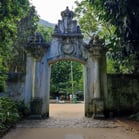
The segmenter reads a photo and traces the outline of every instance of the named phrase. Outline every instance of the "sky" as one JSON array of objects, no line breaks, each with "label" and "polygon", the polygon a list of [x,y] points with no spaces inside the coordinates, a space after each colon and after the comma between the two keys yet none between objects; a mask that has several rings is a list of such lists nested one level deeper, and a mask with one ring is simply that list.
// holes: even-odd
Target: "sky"
[{"label": "sky", "polygon": [[75,7],[75,0],[30,0],[30,1],[36,8],[37,13],[40,17],[42,19],[46,20],[51,23],[55,23],[55,24],[57,23],[60,18],[61,20],[61,11],[65,10],[67,6],[68,6],[70,10],[73,10]]}]

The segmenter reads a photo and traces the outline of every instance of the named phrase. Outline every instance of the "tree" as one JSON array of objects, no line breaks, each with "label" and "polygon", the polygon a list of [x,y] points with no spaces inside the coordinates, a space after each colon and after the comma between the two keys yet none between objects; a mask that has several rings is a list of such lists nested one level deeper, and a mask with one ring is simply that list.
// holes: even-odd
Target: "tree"
[{"label": "tree", "polygon": [[76,62],[72,62],[72,71],[73,80],[72,82],[71,76],[71,61],[62,61],[58,62],[53,65],[52,64],[51,77],[51,93],[52,91],[54,92],[65,91],[63,92],[71,93],[72,91],[72,84],[73,82],[74,88],[73,92],[74,91],[75,92],[78,90],[82,90],[83,88],[83,75],[82,77],[83,72],[81,64]]},{"label": "tree", "polygon": [[86,39],[90,39],[92,37],[92,33],[95,32],[99,31],[98,30],[98,25],[99,25],[98,23],[96,13],[95,15],[92,7],[88,2],[87,2],[83,0],[84,1],[78,2],[80,1],[75,1],[77,7],[75,8],[75,12],[76,18],[78,21],[81,28],[82,32],[84,35],[84,36]]},{"label": "tree", "polygon": [[[28,0],[24,0],[12,1],[11,3],[11,0],[1,0],[0,3],[0,72],[7,72],[8,68],[7,61],[9,57],[10,50],[10,46],[11,46],[13,42],[16,37],[17,33],[17,24],[21,19],[25,17],[28,11],[29,7],[29,2]],[[5,75],[1,74],[0,77],[1,82],[3,82],[5,79]],[[2,90],[4,89],[0,90],[0,91],[4,91]]]},{"label": "tree", "polygon": [[18,23],[21,19],[21,18],[25,17],[27,13],[29,8],[29,4],[28,0],[24,0],[12,1],[11,3],[11,0],[1,0],[0,5],[0,34],[1,32],[0,37],[0,54],[1,58],[4,57],[4,60],[8,54],[7,55],[8,50],[12,43],[13,39],[15,39],[17,30],[17,21]]},{"label": "tree", "polygon": [[139,8],[139,1],[135,0],[94,0],[90,0],[88,1],[92,2],[92,6],[100,13],[99,17],[110,23],[116,27],[115,33],[119,41],[118,40],[119,46],[117,43],[116,48],[117,49],[121,50],[119,51],[118,52],[118,57],[117,55],[117,50],[116,53],[113,53],[113,57],[116,59],[119,58],[118,59],[122,65],[129,65],[129,64],[134,66],[134,72],[138,72],[139,70],[139,32]]},{"label": "tree", "polygon": [[37,29],[38,25],[37,23],[39,20],[39,18],[37,14],[34,6],[30,6],[29,9],[29,10],[26,16],[20,20],[21,21],[17,23],[17,37],[14,41],[10,50],[11,50],[8,63],[8,68],[10,72],[25,72],[26,68],[26,59],[25,48],[27,44],[28,38],[31,34],[34,34]]},{"label": "tree", "polygon": [[[104,11],[99,11],[91,5],[88,1],[84,0],[81,1],[77,1],[75,2],[77,7],[75,9],[75,17],[78,21],[81,28],[83,34],[85,38],[85,40],[89,41],[92,37],[93,34],[96,33],[102,38],[105,38],[106,47],[108,48],[109,52],[108,54],[107,52],[108,60],[107,65],[109,65],[108,72],[117,71],[117,63],[116,61],[113,61],[113,53],[117,53],[118,56],[119,48],[117,49],[114,47],[118,44],[119,40],[115,34],[114,33],[116,29],[113,25],[101,18],[100,19],[100,14],[104,14]],[[113,64],[111,64],[112,61]],[[111,71],[110,69],[111,67]],[[114,69],[115,67],[116,69]],[[112,66],[113,65],[113,68]]]},{"label": "tree", "polygon": [[37,32],[41,32],[41,33],[43,37],[46,42],[50,42],[52,39],[52,34],[54,30],[53,28],[44,26],[40,24],[38,24]]},{"label": "tree", "polygon": [[75,3],[77,7],[75,9],[75,17],[78,21],[81,28],[83,35],[84,33],[85,39],[90,40],[93,34],[96,33],[100,35],[101,37],[105,37],[107,39],[111,34],[112,36],[115,29],[114,26],[113,26],[110,24],[99,18],[99,14],[97,10],[92,7],[92,6],[88,1],[84,0],[80,1],[76,0]]},{"label": "tree", "polygon": [[7,68],[3,66],[2,62],[2,58],[0,58],[0,92],[2,92],[6,89],[6,85],[5,81],[7,78],[6,73],[5,75],[5,71],[7,71]]}]

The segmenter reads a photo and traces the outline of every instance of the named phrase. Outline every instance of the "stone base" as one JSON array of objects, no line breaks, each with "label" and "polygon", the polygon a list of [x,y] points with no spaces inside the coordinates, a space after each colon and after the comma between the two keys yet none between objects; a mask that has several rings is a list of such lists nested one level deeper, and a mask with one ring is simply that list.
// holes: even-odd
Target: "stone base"
[{"label": "stone base", "polygon": [[105,115],[103,113],[101,114],[93,114],[93,117],[92,115],[93,119],[105,119]]},{"label": "stone base", "polygon": [[94,112],[86,112],[85,115],[85,117],[89,117],[88,118],[92,117],[93,113]]},{"label": "stone base", "polygon": [[42,115],[43,120],[44,119],[49,118],[49,113],[45,113],[43,114]]},{"label": "stone base", "polygon": [[93,108],[94,106],[93,110],[94,108],[93,118],[96,119],[104,119],[105,118],[104,111],[104,100],[103,99],[95,98],[97,99],[93,99]]},{"label": "stone base", "polygon": [[35,120],[39,119],[37,120],[41,119],[45,119],[49,118],[49,113],[44,113],[46,114],[30,114],[28,118],[31,119],[35,119],[33,120],[37,119]]},{"label": "stone base", "polygon": [[37,119],[35,120],[39,119],[42,119],[42,115],[40,114],[31,114],[29,117],[29,119]]}]

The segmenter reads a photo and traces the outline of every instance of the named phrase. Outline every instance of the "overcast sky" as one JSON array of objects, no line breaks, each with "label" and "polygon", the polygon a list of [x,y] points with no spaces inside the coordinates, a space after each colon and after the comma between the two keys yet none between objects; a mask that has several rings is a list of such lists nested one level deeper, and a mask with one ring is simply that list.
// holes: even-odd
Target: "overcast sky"
[{"label": "overcast sky", "polygon": [[40,17],[41,18],[48,21],[49,22],[53,23],[57,23],[58,20],[61,19],[61,14],[60,16],[61,11],[65,10],[67,6],[68,6],[70,10],[74,10],[73,9],[75,6],[74,2],[76,1],[74,0],[30,0],[30,1],[36,8],[36,10],[38,14]]}]

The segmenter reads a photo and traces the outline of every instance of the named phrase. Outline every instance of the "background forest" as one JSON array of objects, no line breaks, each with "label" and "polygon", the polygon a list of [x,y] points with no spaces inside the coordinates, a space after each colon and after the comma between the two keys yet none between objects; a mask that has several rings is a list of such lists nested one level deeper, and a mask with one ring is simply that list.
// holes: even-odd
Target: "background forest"
[{"label": "background forest", "polygon": [[[139,0],[84,0],[80,1],[76,0],[75,2],[77,6],[74,11],[75,13],[74,17],[78,22],[81,28],[82,34],[83,32],[85,42],[89,42],[91,37],[94,33],[98,34],[101,38],[105,38],[105,44],[107,48],[107,73],[127,73],[134,74],[139,72]],[[25,76],[26,68],[26,54],[25,47],[27,46],[28,38],[31,35],[37,32],[41,32],[44,39],[47,43],[51,42],[54,25],[40,19],[36,11],[34,6],[30,4],[29,0],[1,0],[0,3],[0,92],[4,92],[6,89],[6,82],[10,76],[14,76],[18,73],[23,73]],[[51,86],[51,93],[64,92],[68,94],[72,92],[77,92],[83,90],[83,65],[73,61],[61,61],[52,65]],[[23,103],[15,102],[7,98],[0,97],[0,132],[14,124],[20,119],[28,113],[26,108]],[[116,103],[118,99],[122,98],[122,99],[128,97],[127,101],[128,100],[132,100],[133,104],[138,98],[132,95],[136,93],[131,91],[129,96],[127,93],[130,89],[124,93],[121,93],[121,89],[118,93],[114,91],[115,95],[123,94],[123,97],[114,98]],[[139,119],[139,113],[131,117],[134,118]],[[120,103],[118,103],[118,107],[121,108]],[[130,90],[134,90],[137,88],[133,88]],[[115,81],[113,85],[116,85]],[[124,100],[120,101],[124,103]],[[125,91],[127,88],[125,86]],[[136,106],[138,107],[138,102]]]},{"label": "background forest", "polygon": [[[80,1],[76,0],[75,2],[77,6],[75,9],[75,18],[78,22],[81,28],[81,30],[84,36],[84,41],[88,42],[93,34],[96,33],[102,38],[105,38],[105,44],[108,49],[107,56],[107,73],[137,73],[138,69],[139,49],[138,50],[139,42],[139,25],[139,12],[138,5],[139,7],[139,2],[135,0],[97,0],[84,0]],[[28,41],[28,37],[33,34],[37,32],[41,32],[45,41],[48,43],[51,41],[51,34],[53,33],[53,29],[54,25],[50,24],[45,24],[43,20],[40,20],[35,9],[35,7],[30,4],[28,0],[20,0],[11,2],[10,0],[2,0],[0,3],[0,41],[0,91],[4,91],[6,86],[5,82],[7,79],[7,73],[15,73],[13,72],[21,73],[25,73],[26,67],[26,55],[25,48]],[[71,62],[62,62],[62,61],[52,65],[51,89],[54,91],[61,91],[62,85],[65,92],[65,84],[70,84],[66,86],[71,86],[71,82],[73,82],[76,90],[83,90],[83,75],[82,77],[83,70],[82,65],[73,62],[73,81],[71,81],[71,71],[63,72],[67,69],[71,70]],[[69,92],[68,87],[66,92]],[[57,89],[59,85],[59,90]],[[60,78],[65,77],[62,79]],[[58,71],[58,73],[55,72]]]}]

